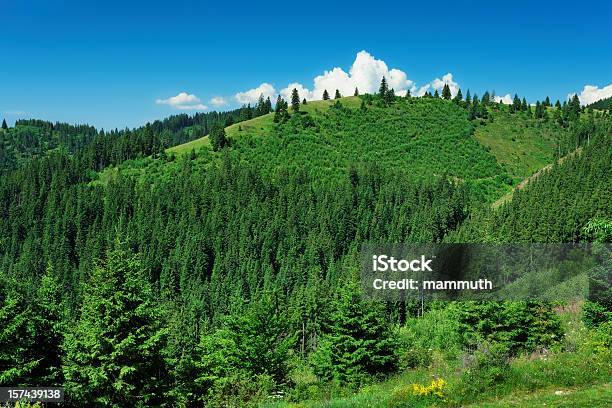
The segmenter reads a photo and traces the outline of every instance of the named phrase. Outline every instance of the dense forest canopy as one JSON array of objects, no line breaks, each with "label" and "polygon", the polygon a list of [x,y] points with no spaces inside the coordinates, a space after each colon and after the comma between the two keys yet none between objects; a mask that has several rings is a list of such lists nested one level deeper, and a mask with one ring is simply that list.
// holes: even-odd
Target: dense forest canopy
[{"label": "dense forest canopy", "polygon": [[[133,130],[104,132],[93,128],[30,120],[0,131],[0,385],[63,383],[70,405],[148,406],[157,405],[242,405],[281,391],[298,401],[304,392],[291,375],[296,366],[310,370],[320,383],[356,387],[399,370],[397,327],[415,324],[416,306],[410,303],[382,304],[363,298],[358,287],[358,250],[364,242],[610,242],[611,209],[612,118],[606,113],[583,110],[575,99],[557,107],[538,102],[534,109],[516,96],[512,106],[493,102],[489,94],[453,98],[445,88],[440,96],[399,97],[383,83],[379,94],[303,103],[296,91],[290,107],[280,96],[274,113],[269,100],[232,112],[174,116]],[[487,340],[514,354],[552,345],[560,335],[560,325],[549,304],[518,304],[452,305],[442,310],[431,305],[431,313],[451,313],[456,317],[459,349],[475,349]],[[209,135],[201,148],[176,154],[167,148]],[[516,183],[539,163],[552,165],[515,190]],[[521,156],[505,160],[513,146],[520,146]],[[507,193],[511,197],[499,206],[490,205]],[[515,325],[504,325],[499,316],[511,316]],[[512,125],[522,129],[508,138]]]}]

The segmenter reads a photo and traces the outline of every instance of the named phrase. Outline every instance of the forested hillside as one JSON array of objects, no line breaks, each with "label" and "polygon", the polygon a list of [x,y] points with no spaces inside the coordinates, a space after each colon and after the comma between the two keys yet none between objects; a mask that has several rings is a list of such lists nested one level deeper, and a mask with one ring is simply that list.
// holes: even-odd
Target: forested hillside
[{"label": "forested hillside", "polygon": [[60,152],[71,155],[78,154],[93,170],[100,170],[109,165],[116,165],[126,160],[158,154],[171,146],[178,145],[205,135],[216,125],[225,126],[269,113],[272,108],[271,101],[261,99],[256,107],[246,106],[233,111],[223,112],[197,113],[191,117],[185,114],[171,116],[163,120],[158,120],[136,129],[114,130],[109,131],[99,130],[87,125],[75,126],[63,123],[38,120],[17,120],[14,127],[9,128],[5,120],[0,131],[0,173],[18,168],[33,159],[44,157],[54,152]]},{"label": "forested hillside", "polygon": [[[1,132],[7,151],[19,164],[6,165],[0,185],[0,385],[64,384],[70,406],[243,406],[278,399],[287,402],[338,397],[404,370],[427,370],[427,383],[416,391],[400,388],[394,403],[465,403],[506,384],[510,358],[554,348],[564,353],[566,326],[550,304],[534,302],[432,305],[418,318],[415,304],[378,303],[363,296],[358,285],[358,250],[365,242],[569,242],[610,240],[610,177],[612,120],[608,114],[583,112],[576,98],[563,106],[538,103],[535,109],[516,97],[513,106],[492,102],[489,95],[452,99],[446,86],[441,97],[397,97],[383,85],[379,94],[302,104],[298,96],[290,105],[279,97],[274,112],[264,99],[238,122],[233,113],[196,117],[179,116],[132,131],[101,133],[90,128],[92,137],[62,141],[58,127],[24,122]],[[575,346],[574,355],[600,370],[568,385],[592,384],[611,374],[609,325],[604,319],[591,326],[588,348]],[[490,204],[540,168],[573,152],[571,156],[540,175],[496,210]],[[33,141],[19,148],[17,134],[45,128]],[[437,379],[441,372],[452,377],[452,398],[445,382]],[[30,148],[43,140],[59,140]],[[550,384],[533,382],[533,389]]]}]

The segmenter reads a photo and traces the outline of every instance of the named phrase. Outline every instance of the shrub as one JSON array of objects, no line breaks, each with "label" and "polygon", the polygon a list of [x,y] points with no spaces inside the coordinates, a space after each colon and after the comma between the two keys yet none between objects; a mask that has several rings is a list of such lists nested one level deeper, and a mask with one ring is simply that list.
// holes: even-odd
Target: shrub
[{"label": "shrub", "polygon": [[509,357],[509,351],[505,344],[494,342],[484,342],[479,344],[474,353],[464,356],[463,361],[463,371],[460,378],[456,392],[458,396],[470,398],[478,396],[506,379],[510,370]]}]

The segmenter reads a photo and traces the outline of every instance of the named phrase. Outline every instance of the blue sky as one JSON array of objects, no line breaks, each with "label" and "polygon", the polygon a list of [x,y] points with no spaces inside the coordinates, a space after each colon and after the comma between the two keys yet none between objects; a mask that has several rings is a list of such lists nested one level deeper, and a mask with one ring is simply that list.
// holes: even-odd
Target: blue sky
[{"label": "blue sky", "polygon": [[[417,90],[450,72],[454,83],[479,94],[488,89],[500,95],[519,93],[530,101],[548,96],[563,100],[571,92],[581,92],[586,84],[598,87],[587,92],[586,98],[612,91],[612,62],[612,6],[609,1],[575,2],[546,1],[478,2],[423,2],[419,5],[398,2],[361,3],[336,1],[230,2],[142,1],[122,2],[109,0],[96,5],[82,1],[0,0],[0,115],[11,123],[20,116],[89,124],[103,128],[134,126],[169,115],[201,109],[227,109],[238,105],[235,95],[268,83],[278,92],[294,81],[313,91],[313,78],[339,66],[348,75],[358,52],[365,50],[369,56],[365,62],[380,67],[380,61],[406,74],[397,76],[397,86]],[[210,102],[212,97],[222,97],[228,104],[216,106]],[[188,97],[168,100],[184,91]],[[323,78],[321,83],[333,83],[334,78]]]}]

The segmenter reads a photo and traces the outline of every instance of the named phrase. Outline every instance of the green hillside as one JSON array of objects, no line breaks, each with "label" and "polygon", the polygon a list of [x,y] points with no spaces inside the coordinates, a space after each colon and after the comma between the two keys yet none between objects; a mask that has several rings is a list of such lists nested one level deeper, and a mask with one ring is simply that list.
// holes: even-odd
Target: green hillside
[{"label": "green hillside", "polygon": [[[60,384],[66,388],[67,406],[208,406],[212,407],[277,406],[449,406],[557,402],[549,390],[568,392],[567,399],[578,404],[588,398],[603,406],[612,369],[610,309],[605,267],[593,271],[601,290],[584,302],[380,302],[365,296],[360,283],[359,249],[366,243],[527,242],[611,242],[610,177],[612,122],[608,113],[583,111],[575,100],[563,107],[534,110],[524,103],[503,106],[488,99],[452,100],[447,86],[440,97],[398,98],[392,92],[308,103],[297,112],[286,111],[282,102],[274,114],[263,103],[227,114],[183,115],[122,132],[99,133],[83,148],[28,158],[0,178],[0,386]],[[494,208],[491,203],[513,190],[504,203]],[[213,143],[203,136],[204,129],[212,129]],[[600,258],[610,260],[602,246]]]},{"label": "green hillside", "polygon": [[[335,106],[336,101],[313,101],[301,107],[302,114],[293,116],[286,123],[278,124],[273,121],[273,113],[227,127],[225,131],[232,144],[228,153],[254,165],[263,171],[273,173],[281,168],[304,171],[319,178],[338,177],[346,174],[351,167],[375,164],[391,172],[401,173],[414,178],[449,177],[471,186],[478,200],[493,201],[511,190],[512,186],[554,161],[557,140],[569,132],[554,121],[542,121],[524,113],[512,114],[498,106],[490,110],[488,121],[469,121],[466,110],[452,102],[434,98],[399,98],[390,106],[376,102],[365,103],[361,108],[362,97],[348,97],[339,100],[340,107]],[[210,149],[210,143],[208,136],[168,149],[167,154],[187,154],[193,151],[202,155],[203,149]]]},{"label": "green hillside", "polygon": [[612,109],[612,97],[607,97],[609,98],[602,99],[591,104],[586,106],[586,108],[596,109],[601,110],[608,110]]}]

